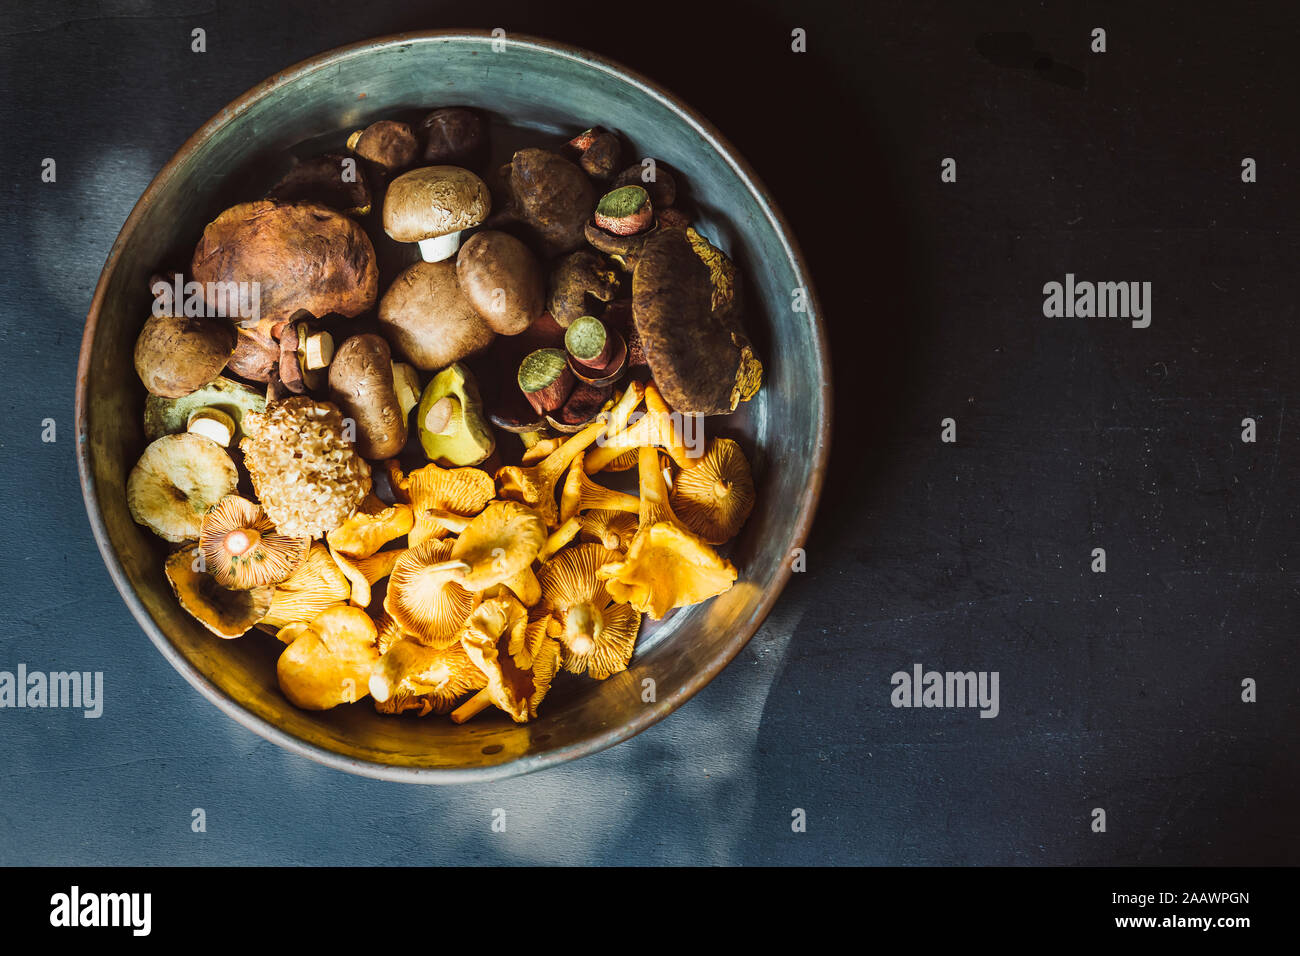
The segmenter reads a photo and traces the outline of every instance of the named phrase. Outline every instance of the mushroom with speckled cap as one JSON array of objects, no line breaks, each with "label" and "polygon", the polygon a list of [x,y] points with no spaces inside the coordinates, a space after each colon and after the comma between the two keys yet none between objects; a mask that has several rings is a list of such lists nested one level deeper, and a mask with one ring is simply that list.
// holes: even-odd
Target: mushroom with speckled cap
[{"label": "mushroom with speckled cap", "polygon": [[430,166],[412,170],[396,178],[388,187],[383,208],[383,225],[386,233],[397,242],[418,242],[422,258],[429,263],[447,260],[458,251],[461,232],[483,223],[491,208],[490,193],[485,183],[472,172],[456,166]]}]

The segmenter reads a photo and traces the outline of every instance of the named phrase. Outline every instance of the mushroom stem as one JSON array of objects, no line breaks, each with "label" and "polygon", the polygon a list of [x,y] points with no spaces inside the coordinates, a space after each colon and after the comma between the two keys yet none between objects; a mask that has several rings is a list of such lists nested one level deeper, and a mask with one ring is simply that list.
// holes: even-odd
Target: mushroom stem
[{"label": "mushroom stem", "polygon": [[454,431],[456,418],[460,410],[460,402],[453,396],[444,396],[432,405],[424,419],[425,429],[432,434],[445,435]]},{"label": "mushroom stem", "polygon": [[448,259],[458,251],[460,243],[460,232],[453,232],[445,235],[419,240],[418,245],[423,260],[427,262],[438,262]]},{"label": "mushroom stem", "polygon": [[386,675],[379,673],[372,673],[369,678],[368,686],[370,694],[375,701],[382,703],[387,701],[392,693],[392,684]]},{"label": "mushroom stem", "polygon": [[226,536],[224,543],[226,549],[232,556],[242,556],[254,548],[261,539],[261,535],[257,530],[249,528],[240,528],[232,531]]},{"label": "mushroom stem", "polygon": [[579,656],[586,656],[594,650],[596,644],[595,635],[601,627],[597,612],[587,602],[570,607],[565,613],[564,630],[561,639],[571,652]]},{"label": "mushroom stem", "polygon": [[724,479],[720,479],[715,482],[713,487],[714,493],[717,497],[722,498],[726,497],[730,494],[731,488],[731,481]]},{"label": "mushroom stem", "polygon": [[489,691],[485,688],[452,712],[450,716],[453,722],[461,724],[467,721],[492,704]]},{"label": "mushroom stem", "polygon": [[304,367],[312,371],[322,369],[328,366],[332,360],[334,353],[334,344],[332,336],[326,331],[320,331],[310,335],[307,325],[303,324],[299,329],[300,346],[299,350]]},{"label": "mushroom stem", "polygon": [[438,522],[448,531],[458,535],[464,532],[472,519],[452,512],[440,509],[430,509],[428,512],[429,516]]}]

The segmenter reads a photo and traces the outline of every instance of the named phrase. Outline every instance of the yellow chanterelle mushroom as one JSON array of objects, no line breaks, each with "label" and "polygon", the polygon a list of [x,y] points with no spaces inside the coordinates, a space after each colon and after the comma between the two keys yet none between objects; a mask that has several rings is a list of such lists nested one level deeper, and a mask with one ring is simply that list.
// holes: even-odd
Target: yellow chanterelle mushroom
[{"label": "yellow chanterelle mushroom", "polygon": [[353,702],[367,695],[370,675],[379,658],[376,629],[372,620],[360,609],[340,604],[326,610],[305,625],[291,625],[293,638],[277,660],[277,677],[283,693],[295,706],[310,710],[326,710],[343,703]]},{"label": "yellow chanterelle mushroom", "polygon": [[737,534],[752,510],[755,499],[755,489],[748,462],[738,444],[731,439],[716,437],[710,442],[706,455],[694,467],[681,471],[676,477],[670,496],[670,503],[674,513],[684,525],[710,544],[723,544]]},{"label": "yellow chanterelle mushroom", "polygon": [[563,645],[564,669],[577,674],[584,673],[601,680],[626,669],[631,658],[640,624],[640,613],[626,603],[617,603],[597,575],[602,566],[621,557],[598,544],[582,544],[561,550],[539,573],[542,595],[533,617],[540,611],[549,618],[548,629]]}]

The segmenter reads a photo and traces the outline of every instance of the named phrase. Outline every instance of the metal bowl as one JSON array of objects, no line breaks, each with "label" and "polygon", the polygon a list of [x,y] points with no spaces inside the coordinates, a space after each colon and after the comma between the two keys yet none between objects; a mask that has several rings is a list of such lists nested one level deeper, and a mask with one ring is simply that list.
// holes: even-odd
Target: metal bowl
[{"label": "metal bowl", "polygon": [[[791,574],[791,554],[807,537],[828,455],[831,397],[826,342],[809,277],[783,219],[748,166],[709,124],[650,81],[588,52],[541,40],[511,36],[502,45],[485,32],[456,31],[397,35],[333,50],[278,73],[224,108],[192,136],[154,179],[129,216],[109,255],[89,311],[80,355],[76,401],[79,473],[87,509],[103,558],[126,603],[158,649],[203,695],[247,728],[294,752],[349,772],[396,781],[438,783],[481,781],[528,772],[599,751],[638,733],[676,709],[714,677],[754,634]],[[271,168],[293,149],[337,138],[376,119],[440,105],[472,105],[548,136],[599,124],[622,132],[636,146],[680,171],[700,209],[699,227],[734,258],[749,280],[747,322],[767,365],[763,389],[741,415],[707,419],[709,428],[737,435],[750,452],[758,485],[758,506],[729,555],[740,571],[737,585],[712,601],[678,611],[642,640],[629,670],[604,681],[577,680],[551,691],[538,721],[518,726],[494,711],[460,727],[442,719],[380,717],[366,701],[317,714],[289,707],[275,683],[276,640],[255,631],[234,642],[216,639],[180,610],[162,573],[163,543],[132,521],[126,506],[124,480],[143,448],[143,390],[133,371],[132,346],[149,306],[148,275],[165,263],[185,262],[206,223],[224,207],[259,195]],[[803,289],[804,311],[791,308],[795,289]],[[654,680],[654,700],[643,700],[646,677]]]}]

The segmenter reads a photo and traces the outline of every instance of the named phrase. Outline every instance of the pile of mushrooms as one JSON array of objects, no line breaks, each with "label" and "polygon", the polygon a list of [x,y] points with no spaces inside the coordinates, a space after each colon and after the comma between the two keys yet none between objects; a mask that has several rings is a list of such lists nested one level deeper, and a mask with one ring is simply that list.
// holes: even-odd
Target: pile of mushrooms
[{"label": "pile of mushrooms", "polygon": [[[486,115],[464,107],[443,107],[416,118],[386,118],[351,133],[339,150],[296,161],[265,194],[224,210],[203,230],[184,275],[151,277],[155,304],[135,343],[135,369],[145,389],[144,452],[124,483],[131,516],[171,546],[163,569],[183,610],[223,640],[263,631],[282,642],[276,679],[294,707],[324,710],[366,698],[382,714],[448,714],[459,723],[493,707],[517,723],[531,720],[560,673],[602,680],[629,668],[643,623],[729,591],[738,570],[718,549],[737,535],[756,502],[753,476],[740,444],[719,434],[701,442],[703,416],[727,415],[759,390],[763,369],[742,327],[741,279],[733,262],[696,230],[678,177],[650,158],[631,165],[619,134],[593,126],[564,143],[524,148],[493,169]],[[380,295],[380,251],[406,262]]]}]

